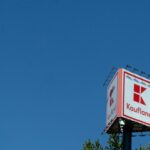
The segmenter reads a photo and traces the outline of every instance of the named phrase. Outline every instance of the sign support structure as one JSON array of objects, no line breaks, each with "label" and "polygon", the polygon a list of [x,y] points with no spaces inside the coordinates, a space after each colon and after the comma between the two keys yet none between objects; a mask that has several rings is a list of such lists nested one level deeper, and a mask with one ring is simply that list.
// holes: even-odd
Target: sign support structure
[{"label": "sign support structure", "polygon": [[125,124],[123,131],[124,129],[123,134],[123,139],[122,146],[123,144],[122,150],[131,150],[132,146],[132,132],[130,127],[126,125]]}]

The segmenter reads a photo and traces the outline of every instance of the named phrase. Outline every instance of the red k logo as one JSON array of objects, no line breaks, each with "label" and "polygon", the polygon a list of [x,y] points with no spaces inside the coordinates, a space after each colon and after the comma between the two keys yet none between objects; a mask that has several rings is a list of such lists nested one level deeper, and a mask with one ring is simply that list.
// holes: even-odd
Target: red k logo
[{"label": "red k logo", "polygon": [[112,96],[112,95],[114,91],[115,87],[113,86],[110,91],[109,95],[110,97],[110,108],[114,102],[114,100]]},{"label": "red k logo", "polygon": [[146,105],[142,97],[141,98],[141,94],[147,89],[144,87],[140,86],[136,84],[134,84],[134,93],[133,100],[138,103],[145,105]]}]

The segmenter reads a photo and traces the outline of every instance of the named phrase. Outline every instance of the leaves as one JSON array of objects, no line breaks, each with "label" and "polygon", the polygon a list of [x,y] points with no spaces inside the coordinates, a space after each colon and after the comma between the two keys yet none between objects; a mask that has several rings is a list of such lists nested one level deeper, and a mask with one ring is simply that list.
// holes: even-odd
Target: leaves
[{"label": "leaves", "polygon": [[102,146],[99,142],[98,140],[94,143],[93,143],[89,140],[86,142],[85,143],[83,146],[83,150],[104,150]]},{"label": "leaves", "polygon": [[121,148],[122,143],[121,145],[121,139],[120,139],[118,134],[111,134],[109,137],[108,141],[107,142],[108,146],[105,147],[106,150],[120,150]]},{"label": "leaves", "polygon": [[147,147],[140,146],[139,150],[150,150],[150,145],[145,146]]},{"label": "leaves", "polygon": [[[84,145],[83,143],[83,150],[121,150],[122,146],[122,143],[120,138],[118,134],[111,134],[108,139],[107,144],[104,148],[100,143],[99,140],[97,140],[94,142],[93,142],[90,140],[86,141]],[[150,144],[146,146],[141,146],[137,149],[134,150],[150,150]]]}]

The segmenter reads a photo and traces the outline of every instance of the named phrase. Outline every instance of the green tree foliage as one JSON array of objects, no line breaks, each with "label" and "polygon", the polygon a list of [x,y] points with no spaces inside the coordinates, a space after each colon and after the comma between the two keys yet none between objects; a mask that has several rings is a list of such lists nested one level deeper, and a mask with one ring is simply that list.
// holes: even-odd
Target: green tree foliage
[{"label": "green tree foliage", "polygon": [[[83,145],[83,150],[121,150],[122,146],[120,136],[119,138],[118,134],[113,134],[109,136],[107,143],[107,144],[104,148],[100,143],[98,139],[96,142],[92,142],[91,140],[86,141]],[[137,149],[134,150],[150,150],[150,145],[146,145],[148,146],[141,146]]]},{"label": "green tree foliage", "polygon": [[98,140],[94,143],[93,143],[89,140],[86,142],[85,143],[83,146],[83,150],[104,150],[102,146],[99,142]]},{"label": "green tree foliage", "polygon": [[122,145],[121,139],[120,139],[118,134],[111,134],[108,139],[107,143],[108,145],[104,148],[107,150],[120,150]]},{"label": "green tree foliage", "polygon": [[86,141],[84,145],[83,146],[83,150],[120,150],[121,148],[121,142],[118,135],[117,134],[114,134],[110,135],[108,140],[107,143],[108,144],[104,149],[103,147],[98,140],[94,143],[93,144],[90,140]]},{"label": "green tree foliage", "polygon": [[[150,150],[150,145],[146,145],[148,146],[140,146],[139,150]],[[136,150],[138,150],[137,148]]]}]

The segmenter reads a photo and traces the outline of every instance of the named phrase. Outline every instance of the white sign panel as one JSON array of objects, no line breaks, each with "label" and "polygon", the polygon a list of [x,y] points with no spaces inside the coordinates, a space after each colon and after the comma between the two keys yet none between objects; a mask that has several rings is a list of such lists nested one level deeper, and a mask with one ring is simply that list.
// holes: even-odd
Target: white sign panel
[{"label": "white sign panel", "polygon": [[111,124],[115,119],[117,115],[117,91],[118,85],[117,87],[118,80],[117,73],[114,78],[112,80],[108,87],[107,92],[107,99],[106,114],[106,124],[107,128],[109,124],[110,126]]},{"label": "white sign panel", "polygon": [[129,72],[124,71],[124,85],[123,102],[123,115],[127,118],[136,122],[143,123],[141,124],[149,125],[150,127],[150,80],[148,80],[144,78]]}]

